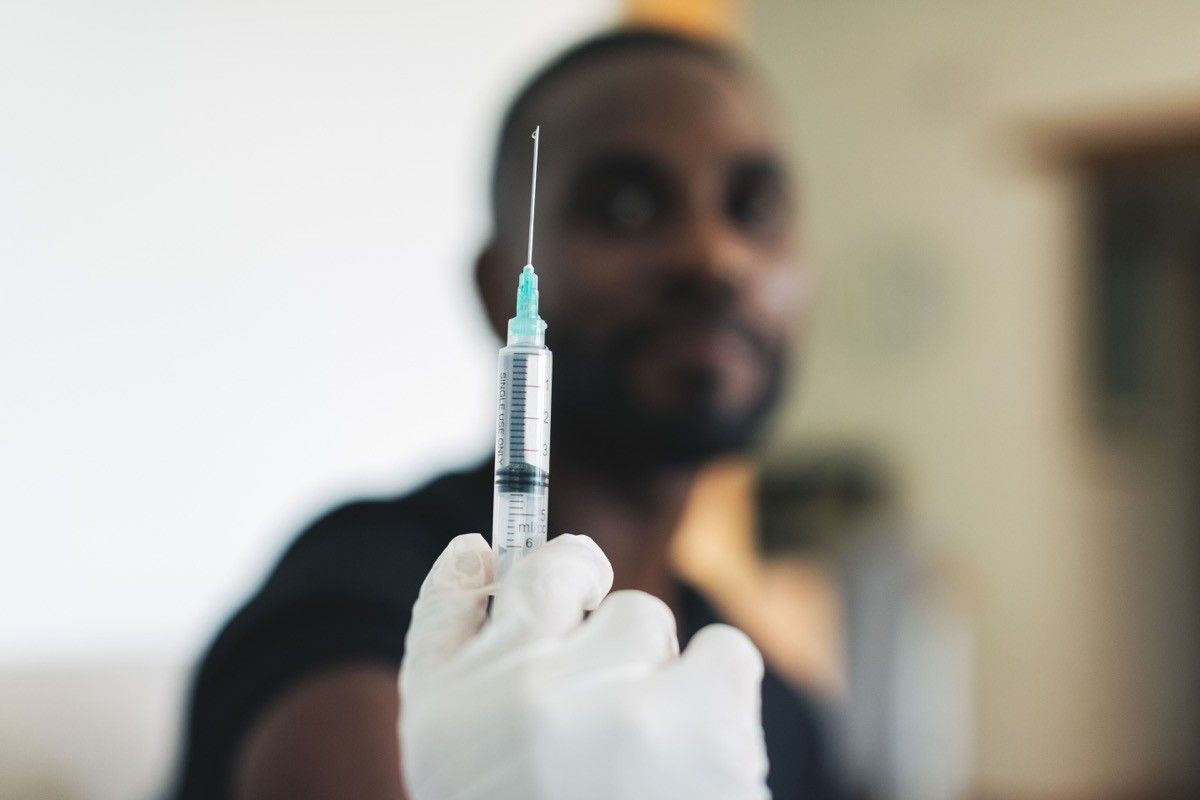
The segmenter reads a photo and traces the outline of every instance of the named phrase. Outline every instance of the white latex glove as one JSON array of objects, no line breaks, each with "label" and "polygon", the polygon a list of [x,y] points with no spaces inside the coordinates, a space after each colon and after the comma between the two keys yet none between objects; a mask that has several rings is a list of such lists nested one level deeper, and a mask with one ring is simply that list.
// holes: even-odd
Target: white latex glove
[{"label": "white latex glove", "polygon": [[[518,563],[497,590],[491,619],[485,622],[486,601],[493,577],[491,549],[480,535],[457,536],[441,555],[423,585],[413,611],[400,678],[401,704],[400,735],[405,782],[412,800],[756,800],[771,797],[765,785],[767,765],[760,713],[761,656],[745,635],[730,626],[713,625],[699,631],[680,658],[673,615],[663,602],[643,592],[621,590],[604,599],[612,584],[612,567],[598,546],[587,536],[561,535]],[[582,614],[599,607],[585,622]]]}]

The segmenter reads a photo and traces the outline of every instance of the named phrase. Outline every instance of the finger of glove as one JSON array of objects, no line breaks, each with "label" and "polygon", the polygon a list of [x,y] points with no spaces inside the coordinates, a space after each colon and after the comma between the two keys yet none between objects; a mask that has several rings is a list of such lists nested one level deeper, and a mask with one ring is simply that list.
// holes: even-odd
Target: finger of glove
[{"label": "finger of glove", "polygon": [[677,662],[662,671],[660,679],[671,682],[671,689],[703,701],[710,711],[722,719],[733,720],[748,720],[761,725],[761,686],[764,670],[762,657],[757,648],[743,632],[729,625],[715,624],[704,627],[695,634]]},{"label": "finger of glove", "polygon": [[634,590],[622,590],[608,595],[593,614],[568,637],[555,665],[559,674],[570,674],[630,666],[654,668],[678,658],[679,650],[674,614],[663,601],[645,592]]},{"label": "finger of glove", "polygon": [[[761,718],[761,686],[764,669],[761,654],[745,634],[731,625],[717,624],[705,627],[695,634],[678,661],[659,672],[654,680],[665,682],[664,693],[689,714],[693,722],[692,735],[696,749],[710,754],[706,759],[714,786],[729,781],[728,796],[756,796],[764,790],[768,765]],[[743,788],[733,792],[734,785]]]},{"label": "finger of glove", "polygon": [[595,610],[611,588],[613,577],[612,567],[599,546],[587,536],[563,534],[542,546],[518,562],[497,588],[492,613],[492,626],[496,636],[504,640],[534,641],[562,636],[578,626],[585,611]]},{"label": "finger of glove", "polygon": [[412,611],[411,621],[405,640],[405,654],[401,677],[403,690],[405,682],[437,670],[456,654],[479,630],[486,618],[488,590],[493,580],[494,568],[491,548],[479,533],[456,536],[448,545],[436,561],[423,583]]},{"label": "finger of glove", "polygon": [[718,724],[699,722],[694,727],[692,746],[703,755],[699,760],[704,764],[706,784],[712,787],[721,787],[718,797],[770,797],[766,784],[769,768],[764,735],[760,722],[744,720],[740,722]]}]

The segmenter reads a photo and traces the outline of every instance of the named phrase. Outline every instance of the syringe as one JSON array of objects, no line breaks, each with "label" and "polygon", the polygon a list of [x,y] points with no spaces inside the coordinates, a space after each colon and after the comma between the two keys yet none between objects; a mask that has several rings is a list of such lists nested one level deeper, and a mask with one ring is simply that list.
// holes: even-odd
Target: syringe
[{"label": "syringe", "polygon": [[532,263],[532,250],[539,134],[540,126],[531,134],[534,142],[528,250],[528,260],[519,277],[515,317],[509,320],[506,346],[500,349],[498,359],[494,504],[492,534],[497,581],[501,580],[515,562],[547,540],[552,353],[544,344],[546,324],[538,315],[538,279]]}]

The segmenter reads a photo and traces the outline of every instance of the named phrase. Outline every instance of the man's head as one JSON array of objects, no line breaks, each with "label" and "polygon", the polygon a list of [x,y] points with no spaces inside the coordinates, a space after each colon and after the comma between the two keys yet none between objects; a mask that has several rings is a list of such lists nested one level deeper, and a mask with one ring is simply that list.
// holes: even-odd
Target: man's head
[{"label": "man's head", "polygon": [[753,76],[731,51],[665,33],[628,31],[604,35],[571,49],[537,74],[515,99],[503,122],[493,178],[493,237],[476,265],[479,288],[492,326],[499,334],[512,314],[516,277],[525,260],[531,129],[541,124],[537,228],[534,245],[548,344],[555,353],[554,435],[563,445],[609,462],[683,466],[747,447],[780,392],[788,330],[800,296],[793,237],[793,201],[779,142]]}]

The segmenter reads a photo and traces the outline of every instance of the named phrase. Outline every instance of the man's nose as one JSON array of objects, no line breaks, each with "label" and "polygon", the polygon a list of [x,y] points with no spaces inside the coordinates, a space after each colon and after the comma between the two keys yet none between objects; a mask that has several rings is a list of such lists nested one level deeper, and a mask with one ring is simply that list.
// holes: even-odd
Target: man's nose
[{"label": "man's nose", "polygon": [[679,224],[670,261],[677,271],[687,271],[692,279],[699,279],[737,291],[742,290],[751,276],[754,262],[753,247],[741,231],[722,215],[714,212],[695,212],[687,215]]}]

